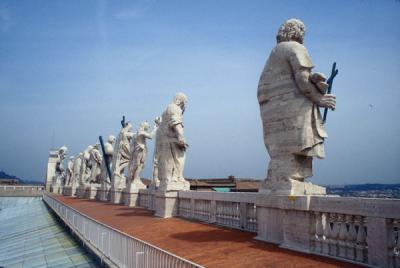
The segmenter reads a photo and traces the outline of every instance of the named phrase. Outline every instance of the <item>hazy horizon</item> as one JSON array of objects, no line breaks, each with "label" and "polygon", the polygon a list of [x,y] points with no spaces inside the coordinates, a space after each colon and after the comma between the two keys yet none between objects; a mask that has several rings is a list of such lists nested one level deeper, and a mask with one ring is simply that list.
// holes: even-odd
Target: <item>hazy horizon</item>
[{"label": "hazy horizon", "polygon": [[[325,142],[326,159],[314,161],[314,175],[309,181],[319,184],[399,183],[400,170],[400,122],[398,118],[400,103],[400,31],[399,22],[400,2],[395,0],[374,1],[360,0],[337,2],[303,1],[203,1],[196,2],[162,1],[17,1],[5,0],[0,3],[0,142],[0,170],[23,179],[42,181],[45,175],[49,149],[68,146],[68,157],[83,151],[88,145],[98,143],[98,136],[118,135],[122,115],[132,122],[136,130],[141,121],[151,121],[161,114],[176,92],[181,91],[188,95],[189,101],[184,117],[186,139],[189,144],[184,175],[189,178],[235,177],[264,179],[269,158],[263,142],[261,122],[256,94],[258,80],[268,55],[276,43],[275,38],[277,29],[284,20],[293,17],[302,19],[306,26],[305,44],[313,60],[315,70],[329,74],[333,61],[337,62],[339,70],[332,92],[337,95],[337,110],[329,113],[326,125],[329,137]],[[151,177],[153,142],[148,141],[149,151],[143,177]]]}]

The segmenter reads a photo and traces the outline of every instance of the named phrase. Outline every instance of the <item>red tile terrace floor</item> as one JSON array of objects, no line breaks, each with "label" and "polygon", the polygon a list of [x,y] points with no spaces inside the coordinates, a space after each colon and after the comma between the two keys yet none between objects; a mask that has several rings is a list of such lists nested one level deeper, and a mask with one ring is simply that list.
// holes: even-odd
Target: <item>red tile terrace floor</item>
[{"label": "red tile terrace floor", "polygon": [[220,227],[203,223],[185,220],[180,218],[174,218],[164,219],[152,216],[152,212],[143,208],[134,208],[102,202],[75,198],[57,195],[56,199],[88,216],[133,236],[205,267],[243,267],[247,268],[258,267],[288,267],[292,268],[307,267],[361,267],[355,265],[313,255],[304,254],[279,248],[275,245],[262,242],[253,239],[254,233]]}]

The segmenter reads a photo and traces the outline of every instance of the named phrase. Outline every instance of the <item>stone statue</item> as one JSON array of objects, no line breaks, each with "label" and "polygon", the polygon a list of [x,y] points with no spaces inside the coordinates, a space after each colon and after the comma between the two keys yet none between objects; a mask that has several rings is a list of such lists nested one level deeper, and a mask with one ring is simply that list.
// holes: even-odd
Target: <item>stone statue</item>
[{"label": "stone statue", "polygon": [[160,132],[159,127],[161,123],[161,117],[158,117],[154,120],[155,124],[155,139],[154,143],[153,162],[152,180],[151,187],[153,187],[155,189],[159,187],[160,182],[158,174],[159,151],[159,146],[160,148],[159,142],[160,140],[159,135],[160,137]]},{"label": "stone statue", "polygon": [[260,192],[289,195],[317,194],[326,194],[325,188],[305,182],[305,178],[312,176],[312,163],[313,157],[324,158],[324,150],[323,143],[327,135],[321,120],[319,107],[335,108],[336,100],[335,95],[325,94],[327,88],[326,79],[321,73],[312,73],[313,64],[307,50],[303,45],[305,30],[304,23],[297,19],[289,19],[280,26],[277,36],[277,44],[271,53],[261,75],[258,87],[258,98],[263,126],[265,144],[271,159],[269,163],[267,178],[261,187]]},{"label": "stone statue", "polygon": [[113,170],[113,174],[112,183],[115,188],[125,188],[126,184],[126,179],[125,170],[129,163],[131,153],[130,152],[130,143],[134,135],[132,131],[132,125],[129,121],[121,130],[116,144],[116,150],[114,150],[113,162],[112,166]]},{"label": "stone statue", "polygon": [[102,157],[99,150],[100,148],[100,144],[98,143],[96,143],[90,152],[90,157],[91,175],[90,173],[89,183],[98,183],[100,182],[100,178],[99,177],[101,173],[101,169]]},{"label": "stone statue", "polygon": [[181,93],[177,93],[174,98],[172,103],[169,104],[164,112],[163,112],[159,129],[160,131],[157,143],[158,143],[158,175],[160,179],[160,183],[159,190],[163,191],[184,190],[190,190],[190,185],[184,178],[183,174],[185,159],[185,151],[188,146],[185,141],[183,127],[183,115],[187,98],[185,94]]},{"label": "stone statue", "polygon": [[[110,193],[109,193],[111,186],[111,179],[108,170],[109,167],[110,174],[112,171],[112,164],[114,152],[114,145],[116,141],[116,139],[113,135],[109,135],[107,142],[104,145],[103,159],[101,167],[101,176],[100,174],[101,185],[99,190],[98,199],[102,201],[106,201],[110,200]],[[109,165],[108,168],[106,165]]]},{"label": "stone statue", "polygon": [[78,156],[75,157],[73,167],[73,175],[72,186],[75,186],[79,185],[80,176],[81,168],[83,157],[83,153],[79,153]]},{"label": "stone statue", "polygon": [[61,186],[64,181],[65,177],[65,171],[64,167],[63,162],[67,153],[67,147],[63,146],[58,150],[58,154],[55,167],[55,174],[53,178],[53,185],[52,183],[53,192],[59,192]]},{"label": "stone statue", "polygon": [[148,122],[142,122],[139,127],[134,137],[133,143],[131,149],[131,159],[129,167],[128,184],[128,188],[129,192],[133,192],[141,189],[145,189],[146,185],[140,180],[140,175],[144,167],[145,162],[147,154],[147,148],[146,139],[152,139],[155,131],[150,132],[150,126]]},{"label": "stone statue", "polygon": [[[107,171],[106,164],[107,163],[109,163],[109,167],[111,171],[112,169],[112,163],[114,151],[114,145],[116,141],[116,140],[115,136],[111,135],[108,138],[107,142],[104,145],[105,154],[103,156],[104,162],[103,160],[101,175],[102,181],[104,181],[107,183],[111,183],[111,177],[110,179]],[[106,160],[107,158],[107,162]]]},{"label": "stone statue", "polygon": [[72,181],[73,175],[74,156],[70,156],[67,166],[67,172],[65,185],[70,186]]},{"label": "stone statue", "polygon": [[82,185],[86,185],[90,179],[91,171],[90,153],[93,148],[93,146],[89,145],[84,151],[82,157],[81,171],[80,178],[80,184]]}]

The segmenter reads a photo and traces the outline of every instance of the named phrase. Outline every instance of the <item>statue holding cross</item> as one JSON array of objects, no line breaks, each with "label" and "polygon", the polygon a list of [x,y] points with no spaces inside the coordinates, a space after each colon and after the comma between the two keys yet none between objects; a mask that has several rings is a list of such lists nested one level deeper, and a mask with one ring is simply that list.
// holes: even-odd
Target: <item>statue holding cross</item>
[{"label": "statue holding cross", "polygon": [[271,52],[260,78],[258,88],[258,95],[264,135],[264,142],[271,159],[268,166],[267,177],[259,192],[282,195],[326,194],[325,188],[306,182],[305,179],[312,176],[312,163],[314,156],[321,159],[325,157],[324,146],[324,141],[327,135],[320,112],[319,107],[333,110],[336,106],[336,97],[330,93],[333,80],[337,73],[335,63],[330,79],[326,79],[325,75],[312,71],[314,66],[306,48],[303,44],[305,31],[305,25],[299,19],[289,19],[280,26],[277,36],[277,44]]}]

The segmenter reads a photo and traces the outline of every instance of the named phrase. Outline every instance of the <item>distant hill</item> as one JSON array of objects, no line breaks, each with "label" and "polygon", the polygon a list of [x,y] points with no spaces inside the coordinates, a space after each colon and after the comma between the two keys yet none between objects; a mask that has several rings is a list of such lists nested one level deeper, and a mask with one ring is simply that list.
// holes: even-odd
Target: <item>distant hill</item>
[{"label": "distant hill", "polygon": [[27,180],[19,178],[13,175],[10,175],[5,172],[1,170],[0,173],[0,183],[1,185],[1,180],[15,180],[19,183],[18,184],[38,185],[43,185],[43,183],[41,182],[31,180]]},{"label": "distant hill", "polygon": [[352,185],[330,185],[326,186],[328,194],[333,194],[343,196],[360,197],[383,198],[400,198],[400,184],[356,184]]},{"label": "distant hill", "polygon": [[12,179],[16,180],[21,181],[21,179],[15,176],[11,175],[8,174],[3,171],[0,171],[0,179]]}]

